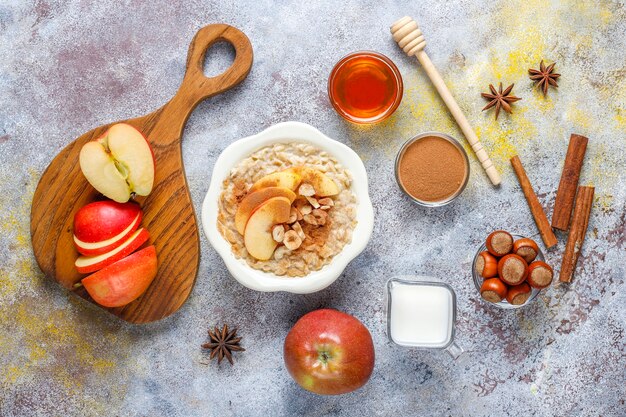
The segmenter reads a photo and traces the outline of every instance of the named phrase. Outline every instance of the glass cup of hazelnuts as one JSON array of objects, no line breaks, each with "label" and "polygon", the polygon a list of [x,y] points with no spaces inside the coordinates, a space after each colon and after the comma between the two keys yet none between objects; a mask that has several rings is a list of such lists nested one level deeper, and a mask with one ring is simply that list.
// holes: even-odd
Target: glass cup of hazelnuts
[{"label": "glass cup of hazelnuts", "polygon": [[529,303],[539,294],[540,290],[549,286],[552,281],[554,273],[551,267],[545,263],[543,254],[534,240],[519,235],[511,234],[502,230],[498,230],[491,233],[477,251],[472,264],[472,274],[474,283],[482,298],[500,308],[509,309],[521,308]]}]

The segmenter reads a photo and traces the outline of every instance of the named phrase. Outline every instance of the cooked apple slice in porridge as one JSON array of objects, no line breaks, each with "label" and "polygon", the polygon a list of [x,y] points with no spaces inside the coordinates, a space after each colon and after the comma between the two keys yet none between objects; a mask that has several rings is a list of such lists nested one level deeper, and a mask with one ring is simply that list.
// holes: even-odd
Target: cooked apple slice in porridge
[{"label": "cooked apple slice in porridge", "polygon": [[330,178],[322,172],[318,170],[302,166],[296,166],[281,172],[288,172],[297,174],[301,179],[302,185],[309,184],[313,186],[316,195],[320,197],[325,197],[337,195],[340,191],[336,183]]},{"label": "cooked apple slice in porridge", "polygon": [[256,181],[249,190],[249,192],[256,191],[263,188],[272,187],[283,187],[295,191],[300,184],[302,180],[300,176],[295,172],[281,171],[269,174]]},{"label": "cooked apple slice in porridge", "polygon": [[272,233],[273,226],[277,224],[286,223],[289,218],[291,206],[290,200],[285,197],[273,197],[260,205],[251,215],[246,225],[244,235],[244,240],[245,248],[251,256],[258,260],[267,260],[271,258],[278,243],[274,239]]},{"label": "cooked apple slice in porridge", "polygon": [[262,204],[271,198],[278,197],[284,197],[288,199],[291,205],[296,198],[296,194],[288,188],[282,187],[266,187],[250,193],[239,203],[235,217],[235,225],[238,232],[242,235],[244,234],[246,225],[253,212]]}]

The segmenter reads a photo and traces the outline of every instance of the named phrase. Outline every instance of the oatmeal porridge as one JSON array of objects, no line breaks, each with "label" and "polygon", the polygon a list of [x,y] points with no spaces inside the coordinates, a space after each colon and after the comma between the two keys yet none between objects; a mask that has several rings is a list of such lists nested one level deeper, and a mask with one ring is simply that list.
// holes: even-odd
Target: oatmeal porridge
[{"label": "oatmeal porridge", "polygon": [[229,243],[236,257],[244,260],[253,268],[281,276],[302,277],[327,265],[352,239],[352,234],[356,224],[356,196],[351,190],[352,174],[327,153],[309,144],[295,142],[273,144],[260,149],[238,163],[223,182],[223,189],[219,197],[218,230]]}]

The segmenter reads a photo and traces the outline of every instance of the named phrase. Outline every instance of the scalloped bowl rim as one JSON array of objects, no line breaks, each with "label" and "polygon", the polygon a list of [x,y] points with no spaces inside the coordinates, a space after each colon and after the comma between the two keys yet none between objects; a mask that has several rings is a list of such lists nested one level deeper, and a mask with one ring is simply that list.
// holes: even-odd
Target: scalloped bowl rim
[{"label": "scalloped bowl rim", "polygon": [[[364,250],[371,237],[373,229],[373,209],[368,190],[367,174],[361,158],[349,147],[328,137],[312,126],[299,122],[284,122],[272,126],[257,134],[237,140],[223,150],[214,166],[209,188],[203,202],[201,215],[202,227],[210,243],[222,258],[232,276],[243,285],[252,289],[266,292],[283,291],[302,294],[315,292],[324,289],[335,281],[343,272],[349,263]],[[222,183],[228,176],[232,168],[243,159],[262,147],[276,143],[289,143],[298,142],[308,143],[329,153],[345,168],[351,172],[353,179],[351,190],[355,193],[357,200],[357,224],[353,232],[352,241],[326,265],[318,271],[314,271],[303,277],[282,277],[250,267],[244,260],[236,258],[229,243],[217,229],[218,203],[219,196],[222,191]]]}]

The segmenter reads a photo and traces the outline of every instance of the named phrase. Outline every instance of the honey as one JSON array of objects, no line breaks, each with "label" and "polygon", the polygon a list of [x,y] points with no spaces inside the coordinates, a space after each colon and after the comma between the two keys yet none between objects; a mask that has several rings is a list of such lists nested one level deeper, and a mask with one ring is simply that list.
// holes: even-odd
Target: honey
[{"label": "honey", "polygon": [[328,89],[330,101],[337,112],[348,121],[362,124],[379,122],[387,118],[396,110],[402,98],[403,88],[401,75],[393,62],[383,55],[373,52],[357,52],[344,57],[336,64],[329,78]]}]

